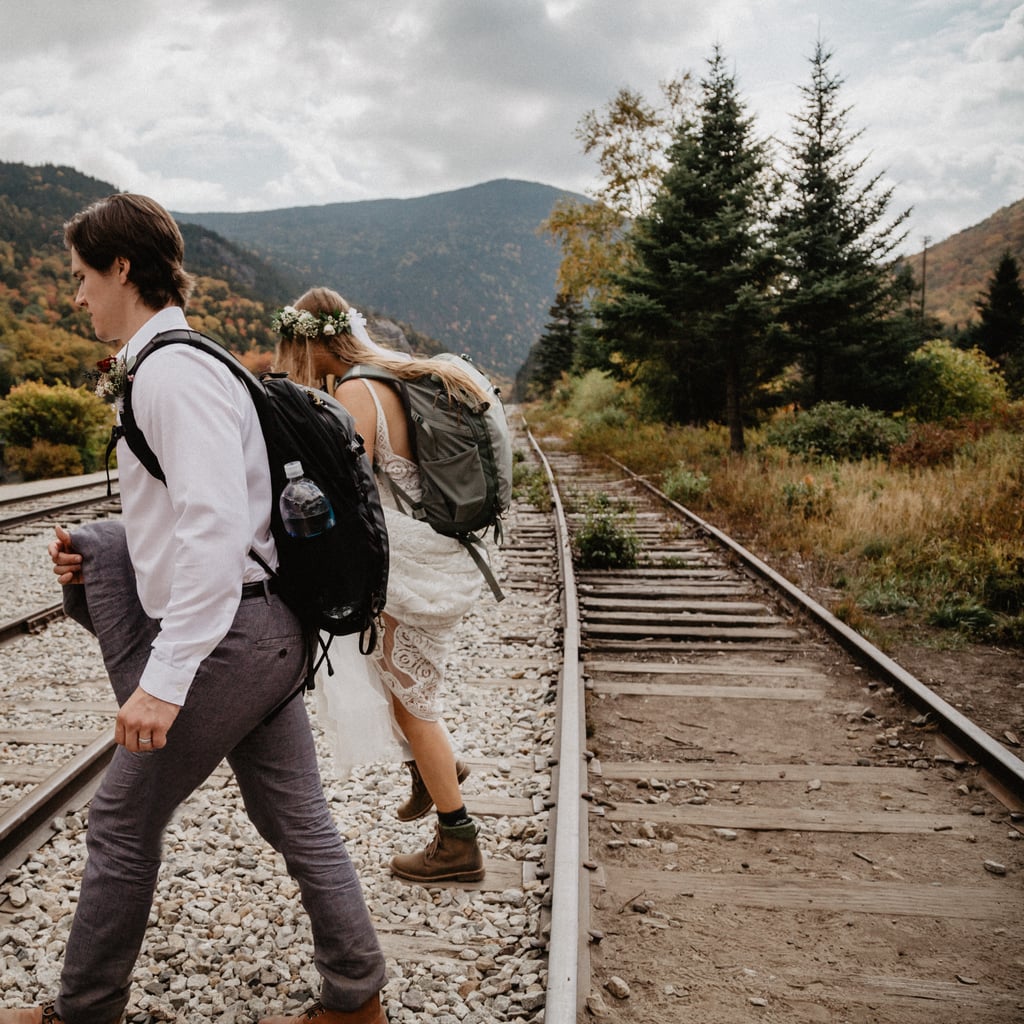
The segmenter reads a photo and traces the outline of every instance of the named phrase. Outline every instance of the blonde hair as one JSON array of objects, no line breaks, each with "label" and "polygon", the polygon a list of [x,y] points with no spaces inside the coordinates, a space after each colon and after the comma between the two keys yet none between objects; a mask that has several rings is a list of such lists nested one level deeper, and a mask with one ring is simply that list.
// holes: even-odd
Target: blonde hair
[{"label": "blonde hair", "polygon": [[[287,372],[292,379],[307,386],[319,387],[324,383],[314,372],[316,347],[323,349],[342,362],[352,365],[371,365],[385,368],[401,380],[411,380],[432,374],[441,380],[449,394],[457,396],[463,392],[481,401],[490,400],[477,381],[459,366],[445,360],[417,357],[410,358],[397,354],[391,357],[386,349],[370,348],[347,330],[327,335],[322,333],[310,338],[295,333],[290,337],[280,336],[275,351],[275,369]],[[318,316],[349,311],[349,303],[338,293],[326,287],[317,287],[309,290],[293,303],[294,308]]]}]

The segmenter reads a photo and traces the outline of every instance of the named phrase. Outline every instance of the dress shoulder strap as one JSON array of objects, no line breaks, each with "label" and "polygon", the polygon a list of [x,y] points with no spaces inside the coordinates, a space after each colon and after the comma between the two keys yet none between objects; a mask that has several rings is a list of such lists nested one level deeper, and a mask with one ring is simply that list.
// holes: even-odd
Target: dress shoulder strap
[{"label": "dress shoulder strap", "polygon": [[364,378],[359,378],[366,387],[374,403],[376,414],[375,439],[375,450],[379,455],[380,461],[384,463],[385,457],[392,454],[386,418],[378,396],[370,381]]}]

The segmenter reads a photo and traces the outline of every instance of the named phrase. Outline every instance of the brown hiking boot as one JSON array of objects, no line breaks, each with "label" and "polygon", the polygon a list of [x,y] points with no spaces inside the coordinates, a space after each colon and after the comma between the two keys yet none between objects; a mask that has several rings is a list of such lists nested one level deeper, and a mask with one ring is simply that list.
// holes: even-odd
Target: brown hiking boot
[{"label": "brown hiking boot", "polygon": [[417,882],[474,882],[482,880],[485,874],[483,858],[477,840],[478,831],[474,822],[448,828],[438,823],[435,837],[423,851],[413,854],[399,855],[393,858],[390,865],[392,873],[402,879]]},{"label": "brown hiking boot", "polygon": [[351,1011],[329,1010],[317,1001],[301,1014],[290,1016],[278,1016],[262,1018],[258,1024],[388,1024],[387,1018],[381,1006],[379,995],[375,995],[358,1009]]},{"label": "brown hiking boot", "polygon": [[[399,820],[405,822],[416,820],[428,814],[434,806],[434,802],[425,786],[415,761],[405,762],[411,776],[411,794],[407,801],[400,805],[396,811],[396,815]],[[458,759],[455,764],[458,782],[460,786],[470,774],[470,767]]]}]

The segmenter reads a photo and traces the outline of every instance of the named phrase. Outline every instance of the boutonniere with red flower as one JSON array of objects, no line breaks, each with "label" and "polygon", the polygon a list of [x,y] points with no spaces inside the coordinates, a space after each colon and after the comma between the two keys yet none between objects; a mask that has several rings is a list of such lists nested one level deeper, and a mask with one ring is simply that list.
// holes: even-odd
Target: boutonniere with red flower
[{"label": "boutonniere with red flower", "polygon": [[122,396],[129,378],[128,365],[125,359],[111,356],[96,362],[97,369],[88,375],[94,384],[94,393],[110,403]]}]

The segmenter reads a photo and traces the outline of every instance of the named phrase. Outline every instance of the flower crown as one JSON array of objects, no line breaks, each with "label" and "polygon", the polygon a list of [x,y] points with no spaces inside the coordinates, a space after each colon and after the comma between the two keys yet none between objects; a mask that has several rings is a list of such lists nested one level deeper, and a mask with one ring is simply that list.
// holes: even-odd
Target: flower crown
[{"label": "flower crown", "polygon": [[330,336],[340,333],[351,333],[353,324],[357,318],[362,321],[361,314],[354,310],[315,314],[309,311],[299,311],[293,306],[287,305],[272,314],[271,327],[286,339],[297,336],[310,339],[322,336]]}]

